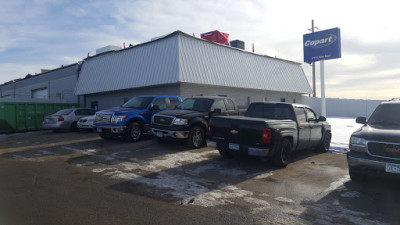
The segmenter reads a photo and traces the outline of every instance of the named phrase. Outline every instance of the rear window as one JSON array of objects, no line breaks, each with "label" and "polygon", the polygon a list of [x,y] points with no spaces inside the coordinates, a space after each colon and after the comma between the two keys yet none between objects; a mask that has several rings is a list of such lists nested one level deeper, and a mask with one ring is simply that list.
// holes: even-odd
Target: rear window
[{"label": "rear window", "polygon": [[61,110],[55,113],[55,115],[66,115],[70,114],[73,110],[74,109],[65,109]]},{"label": "rear window", "polygon": [[249,117],[253,117],[269,119],[280,120],[284,120],[288,119],[290,120],[294,120],[293,115],[291,112],[291,105],[277,104],[253,103],[252,103],[249,107],[245,114],[245,116]]}]

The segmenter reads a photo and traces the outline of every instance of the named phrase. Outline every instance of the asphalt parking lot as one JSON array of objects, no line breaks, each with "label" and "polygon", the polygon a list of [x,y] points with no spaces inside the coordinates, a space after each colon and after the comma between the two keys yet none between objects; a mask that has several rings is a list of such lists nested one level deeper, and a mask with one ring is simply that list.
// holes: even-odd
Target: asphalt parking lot
[{"label": "asphalt parking lot", "polygon": [[398,212],[400,204],[399,181],[392,179],[385,179],[374,176],[366,183],[357,183],[350,181],[347,169],[346,155],[332,152],[321,154],[309,150],[300,152],[293,156],[293,162],[283,169],[275,168],[266,160],[255,158],[222,158],[217,151],[210,148],[190,149],[179,143],[171,142],[159,143],[150,136],[137,143],[127,143],[121,140],[102,140],[96,133],[84,132],[55,133],[48,131],[38,131],[0,136],[0,224],[364,224],[397,224],[400,219]]}]

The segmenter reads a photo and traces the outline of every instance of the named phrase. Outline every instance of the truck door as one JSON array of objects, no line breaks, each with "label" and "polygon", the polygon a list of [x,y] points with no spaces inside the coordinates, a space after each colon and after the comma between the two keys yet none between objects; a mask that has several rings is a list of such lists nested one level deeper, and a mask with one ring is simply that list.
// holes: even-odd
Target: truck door
[{"label": "truck door", "polygon": [[311,109],[307,108],[305,108],[307,117],[307,120],[310,126],[311,133],[310,136],[310,147],[314,147],[314,146],[318,145],[322,137],[322,122],[319,122],[316,115]]},{"label": "truck door", "polygon": [[297,149],[304,149],[308,147],[309,147],[310,138],[311,132],[310,124],[307,121],[306,117],[306,113],[303,107],[295,107],[295,111],[298,124],[298,142]]}]

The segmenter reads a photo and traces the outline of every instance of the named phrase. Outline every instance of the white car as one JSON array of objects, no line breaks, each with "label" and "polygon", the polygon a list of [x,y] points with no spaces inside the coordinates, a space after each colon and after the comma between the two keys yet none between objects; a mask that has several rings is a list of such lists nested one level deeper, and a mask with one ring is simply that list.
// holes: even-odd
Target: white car
[{"label": "white car", "polygon": [[95,115],[90,115],[92,116],[88,116],[80,118],[77,123],[77,128],[79,129],[83,129],[92,130],[93,128],[93,122],[95,118]]}]

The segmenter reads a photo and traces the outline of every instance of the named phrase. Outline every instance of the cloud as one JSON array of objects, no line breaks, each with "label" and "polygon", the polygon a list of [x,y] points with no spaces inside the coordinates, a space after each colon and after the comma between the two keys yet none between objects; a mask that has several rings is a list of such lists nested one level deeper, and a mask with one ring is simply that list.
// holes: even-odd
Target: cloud
[{"label": "cloud", "polygon": [[[93,55],[96,49],[110,44],[119,46],[142,43],[148,41],[153,37],[164,35],[178,30],[198,36],[203,33],[216,29],[230,34],[230,40],[238,39],[246,42],[246,48],[249,52],[254,42],[256,53],[303,63],[302,37],[311,26],[311,19],[314,19],[315,25],[321,29],[337,27],[341,28],[342,58],[325,61],[327,92],[331,96],[363,97],[362,92],[366,90],[373,90],[374,96],[386,96],[399,81],[398,75],[400,52],[400,34],[397,30],[396,21],[400,20],[396,1],[389,0],[384,3],[373,1],[349,1],[339,0],[328,7],[315,0],[297,1],[264,1],[260,0],[238,1],[206,0],[202,1],[188,0],[176,0],[172,1],[162,0],[120,0],[114,1],[98,0],[94,1],[40,0],[27,1],[21,0],[0,2],[0,59],[2,63],[0,70],[0,77],[5,81],[22,77],[51,65],[55,68],[86,57],[88,52]],[[311,67],[305,63],[303,67],[308,80],[312,80]],[[374,85],[386,91],[379,94]],[[317,63],[317,82],[319,82],[319,67]]]}]

